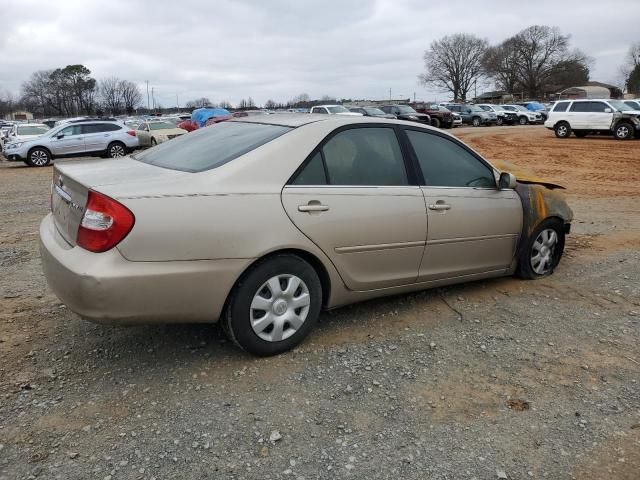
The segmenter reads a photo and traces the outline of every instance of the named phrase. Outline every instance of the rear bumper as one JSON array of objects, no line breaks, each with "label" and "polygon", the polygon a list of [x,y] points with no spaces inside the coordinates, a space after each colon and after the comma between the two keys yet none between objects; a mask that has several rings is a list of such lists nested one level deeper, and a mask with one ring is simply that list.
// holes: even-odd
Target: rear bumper
[{"label": "rear bumper", "polygon": [[99,323],[115,324],[164,323],[210,323],[218,320],[227,297],[235,281],[251,260],[243,259],[166,262],[132,262],[125,259],[116,248],[100,254],[93,253],[66,243],[55,228],[52,216],[48,215],[42,222],[40,228],[40,251],[43,270],[48,284],[59,299],[82,318]]}]

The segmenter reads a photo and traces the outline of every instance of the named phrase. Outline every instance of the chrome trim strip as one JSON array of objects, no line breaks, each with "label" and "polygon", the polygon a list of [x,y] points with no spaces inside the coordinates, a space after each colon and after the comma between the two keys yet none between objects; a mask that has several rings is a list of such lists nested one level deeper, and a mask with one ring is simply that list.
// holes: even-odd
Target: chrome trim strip
[{"label": "chrome trim strip", "polygon": [[432,245],[444,244],[449,243],[457,243],[475,241],[488,240],[504,238],[518,238],[520,234],[500,234],[496,235],[491,235],[472,237],[461,237],[445,239],[432,240],[428,240],[426,243],[427,246]]},{"label": "chrome trim strip", "polygon": [[342,247],[336,247],[335,249],[336,253],[356,253],[403,248],[422,247],[425,245],[426,241],[414,241],[410,242],[405,242],[385,244],[369,245],[365,245]]}]

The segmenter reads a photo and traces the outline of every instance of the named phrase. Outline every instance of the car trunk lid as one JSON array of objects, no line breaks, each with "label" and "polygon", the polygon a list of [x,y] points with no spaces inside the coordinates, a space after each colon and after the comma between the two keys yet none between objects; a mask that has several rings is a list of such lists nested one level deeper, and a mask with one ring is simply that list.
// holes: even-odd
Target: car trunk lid
[{"label": "car trunk lid", "polygon": [[176,177],[176,172],[140,162],[126,157],[113,159],[93,161],[67,162],[55,165],[51,189],[51,207],[55,225],[60,234],[70,246],[75,246],[78,229],[85,211],[89,189],[99,190],[110,185],[121,185],[135,182],[139,183],[169,177]]}]

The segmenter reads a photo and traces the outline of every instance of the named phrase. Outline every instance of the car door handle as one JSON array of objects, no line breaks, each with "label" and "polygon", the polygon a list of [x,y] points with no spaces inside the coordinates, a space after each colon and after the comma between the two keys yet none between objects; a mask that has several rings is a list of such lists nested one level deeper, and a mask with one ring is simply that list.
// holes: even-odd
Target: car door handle
[{"label": "car door handle", "polygon": [[327,211],[329,210],[329,206],[318,203],[320,202],[315,201],[311,201],[306,205],[299,205],[298,207],[298,211],[303,212],[320,212]]},{"label": "car door handle", "polygon": [[451,205],[447,204],[446,203],[440,201],[435,204],[429,204],[428,208],[431,210],[442,211],[449,210],[451,209]]}]

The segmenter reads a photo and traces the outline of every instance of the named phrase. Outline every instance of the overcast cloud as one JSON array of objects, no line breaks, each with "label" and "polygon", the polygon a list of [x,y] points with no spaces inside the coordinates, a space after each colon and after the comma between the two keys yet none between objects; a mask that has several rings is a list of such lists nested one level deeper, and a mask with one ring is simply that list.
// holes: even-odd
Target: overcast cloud
[{"label": "overcast cloud", "polygon": [[250,96],[260,105],[270,98],[282,102],[304,92],[316,99],[325,94],[342,98],[388,98],[409,97],[416,93],[418,99],[448,99],[448,94],[427,90],[416,82],[423,67],[422,54],[433,40],[457,32],[472,33],[496,43],[535,23],[558,26],[563,33],[572,35],[571,45],[592,57],[591,79],[613,83],[630,43],[640,40],[640,0],[619,0],[612,4],[600,0],[508,1],[346,0],[214,0],[210,1],[66,0],[0,0],[0,59],[0,89],[19,93],[21,83],[34,71],[84,63],[98,80],[111,75],[137,82],[144,91],[145,79],[150,81],[162,106],[174,106],[177,94],[181,104],[190,99],[205,96],[214,101],[227,100],[233,103]]}]

